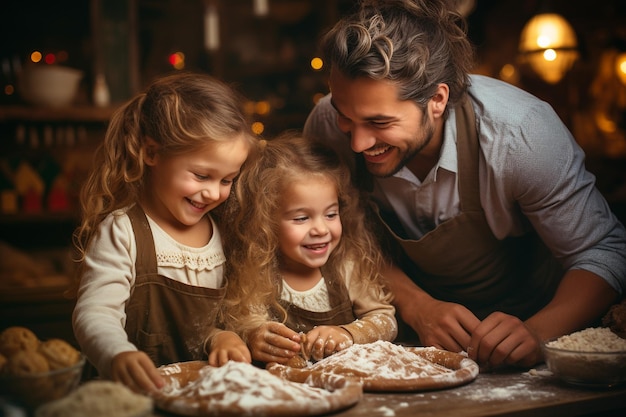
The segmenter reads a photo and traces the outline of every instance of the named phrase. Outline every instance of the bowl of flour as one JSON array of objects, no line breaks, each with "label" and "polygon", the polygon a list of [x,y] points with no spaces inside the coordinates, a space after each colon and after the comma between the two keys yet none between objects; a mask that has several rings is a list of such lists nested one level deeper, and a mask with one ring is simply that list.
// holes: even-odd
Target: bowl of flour
[{"label": "bowl of flour", "polygon": [[556,376],[567,383],[596,388],[607,388],[626,383],[626,340],[614,333],[609,328],[597,327],[586,329],[546,341],[542,346],[545,360],[549,370]]}]

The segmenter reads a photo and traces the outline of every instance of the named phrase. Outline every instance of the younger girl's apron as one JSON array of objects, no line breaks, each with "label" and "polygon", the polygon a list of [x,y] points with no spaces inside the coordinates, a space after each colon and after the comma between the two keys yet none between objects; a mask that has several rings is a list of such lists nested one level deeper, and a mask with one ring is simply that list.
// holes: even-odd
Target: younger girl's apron
[{"label": "younger girl's apron", "polygon": [[[352,309],[352,303],[350,299],[348,291],[342,279],[333,276],[327,271],[323,271],[324,278],[328,289],[331,310],[324,312],[318,312],[305,310],[291,303],[281,300],[281,305],[286,309],[287,315],[285,325],[294,331],[306,333],[316,326],[327,325],[343,325],[352,323],[356,318]],[[273,312],[279,319],[281,316]]]},{"label": "younger girl's apron", "polygon": [[157,366],[176,362],[207,359],[204,343],[214,326],[218,306],[225,294],[225,287],[215,289],[188,285],[157,274],[157,263],[153,237],[147,218],[139,205],[135,205],[128,212],[135,235],[137,249],[136,270],[136,281],[126,308],[127,319],[125,329],[131,342],[140,350],[148,354]]},{"label": "younger girl's apron", "polygon": [[564,271],[534,232],[524,236],[499,240],[492,234],[480,203],[479,178],[479,145],[474,113],[470,99],[466,98],[461,106],[456,109],[458,173],[461,212],[455,217],[441,224],[418,240],[406,239],[393,213],[378,213],[386,229],[402,254],[399,263],[410,278],[419,286],[435,298],[461,304],[468,308],[481,320],[494,311],[502,311],[525,320],[544,306],[552,297]]}]

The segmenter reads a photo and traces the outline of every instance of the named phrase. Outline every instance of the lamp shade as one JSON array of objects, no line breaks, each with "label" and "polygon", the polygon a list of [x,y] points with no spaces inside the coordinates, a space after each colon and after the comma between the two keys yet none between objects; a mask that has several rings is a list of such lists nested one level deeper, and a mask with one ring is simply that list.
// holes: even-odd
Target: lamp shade
[{"label": "lamp shade", "polygon": [[535,16],[527,22],[522,31],[519,46],[519,51],[524,59],[539,76],[547,82],[553,84],[558,83],[572,66],[578,57],[577,46],[577,39],[574,31],[568,22],[560,15],[553,13],[543,13]]}]

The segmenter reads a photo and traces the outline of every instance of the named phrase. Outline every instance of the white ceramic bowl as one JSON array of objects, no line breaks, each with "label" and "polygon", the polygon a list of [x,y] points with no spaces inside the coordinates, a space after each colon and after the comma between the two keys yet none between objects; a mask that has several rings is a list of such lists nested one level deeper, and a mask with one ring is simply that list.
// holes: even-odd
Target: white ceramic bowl
[{"label": "white ceramic bowl", "polygon": [[598,388],[603,388],[612,387],[621,384],[626,383],[626,351],[608,352],[579,351],[562,349],[548,346],[549,341],[543,344],[543,349],[545,360],[549,370],[556,376],[565,382],[576,385]]},{"label": "white ceramic bowl", "polygon": [[72,104],[77,95],[80,82],[83,77],[83,72],[73,68],[57,65],[43,65],[27,65],[21,72],[18,86],[21,97],[30,104],[48,107],[63,107]]}]

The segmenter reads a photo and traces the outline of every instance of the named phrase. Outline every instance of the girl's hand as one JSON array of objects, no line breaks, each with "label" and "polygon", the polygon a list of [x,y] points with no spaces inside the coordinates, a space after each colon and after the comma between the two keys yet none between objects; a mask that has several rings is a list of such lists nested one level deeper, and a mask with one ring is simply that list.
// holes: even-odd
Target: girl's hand
[{"label": "girl's hand", "polygon": [[111,377],[113,381],[120,382],[132,390],[137,393],[143,394],[156,391],[162,388],[166,384],[152,361],[145,352],[137,351],[129,351],[117,354],[113,359],[111,365]]},{"label": "girl's hand", "polygon": [[281,323],[275,322],[267,322],[251,332],[248,338],[249,344],[253,359],[259,361],[267,363],[274,362],[284,364],[300,351],[300,335]]},{"label": "girl's hand", "polygon": [[208,359],[209,366],[221,366],[230,360],[240,362],[251,363],[251,355],[250,351],[245,343],[236,333],[228,331],[223,331],[216,334],[210,344],[210,351]]},{"label": "girl's hand", "polygon": [[307,333],[304,348],[307,358],[311,357],[315,360],[320,360],[329,355],[347,348],[353,345],[353,339],[350,333],[346,330],[338,326],[318,326]]}]

